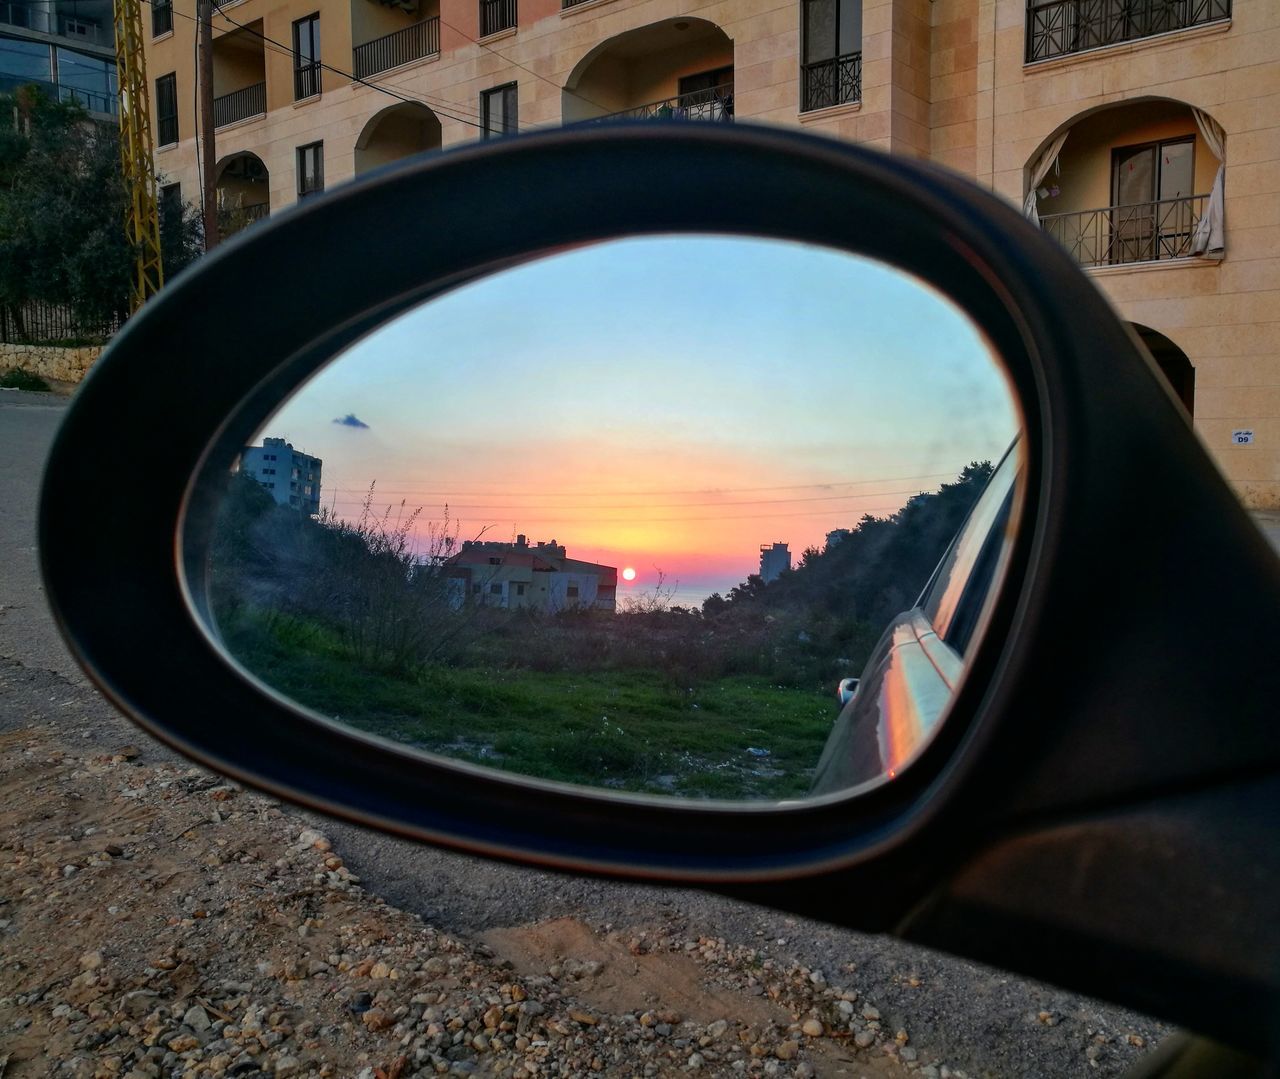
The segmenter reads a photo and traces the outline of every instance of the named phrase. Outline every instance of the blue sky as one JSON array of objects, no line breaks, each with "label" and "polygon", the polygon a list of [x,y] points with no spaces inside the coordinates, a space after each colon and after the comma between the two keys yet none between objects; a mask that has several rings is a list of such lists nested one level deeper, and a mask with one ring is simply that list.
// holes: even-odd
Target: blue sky
[{"label": "blue sky", "polygon": [[358,515],[362,493],[376,480],[375,505],[421,506],[423,522],[442,519],[446,502],[460,537],[558,539],[575,556],[637,569],[636,591],[652,588],[659,570],[686,603],[727,588],[757,569],[759,544],[786,540],[795,554],[866,513],[889,514],[910,496],[954,477],[969,460],[998,458],[1017,431],[1016,413],[1000,368],[978,330],[946,300],[897,271],[839,251],[760,239],[687,236],[618,240],[546,257],[453,291],[380,328],[330,363],[262,429],[324,459],[322,501],[341,515]]}]

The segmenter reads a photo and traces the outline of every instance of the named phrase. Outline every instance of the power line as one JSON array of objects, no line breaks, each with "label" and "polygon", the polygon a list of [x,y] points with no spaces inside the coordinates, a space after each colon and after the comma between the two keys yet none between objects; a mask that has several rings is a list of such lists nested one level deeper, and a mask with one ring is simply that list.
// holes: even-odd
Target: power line
[{"label": "power line", "polygon": [[[538,491],[533,493],[541,497],[672,497],[680,495],[738,494],[766,491],[809,490],[826,489],[872,484],[943,478],[958,475],[953,470],[938,473],[876,478],[854,481],[840,481],[820,483],[728,488],[714,488],[626,491],[614,489],[599,491]],[[526,491],[424,491],[414,488],[381,488],[374,486],[374,495],[407,494],[423,497],[466,497],[470,496],[491,497],[518,497],[531,495]],[[329,491],[348,493],[353,492],[367,493],[369,488],[330,486]]]},{"label": "power line", "polygon": [[[446,107],[427,98],[420,98],[398,92],[380,84],[370,82],[332,65],[317,60],[318,66],[351,81],[367,87],[401,102],[421,105],[446,118],[483,131],[483,126],[480,122],[445,111]],[[291,47],[267,36],[247,25],[237,22],[218,8],[218,14],[234,26],[272,46],[277,55],[286,55],[292,59],[295,53]],[[178,10],[173,6],[172,13],[190,22],[198,22],[195,17]],[[465,111],[465,105],[449,103],[447,108]],[[141,0],[149,6],[154,6],[154,0]]]}]

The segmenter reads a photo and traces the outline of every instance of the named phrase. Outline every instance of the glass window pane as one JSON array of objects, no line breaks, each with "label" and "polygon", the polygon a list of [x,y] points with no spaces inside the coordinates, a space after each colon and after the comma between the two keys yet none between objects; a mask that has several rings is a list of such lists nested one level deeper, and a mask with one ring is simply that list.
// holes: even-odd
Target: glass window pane
[{"label": "glass window pane", "polygon": [[1114,184],[1114,205],[1131,205],[1153,201],[1155,170],[1155,147],[1141,147],[1124,149],[1116,152]]},{"label": "glass window pane", "polygon": [[1193,194],[1194,174],[1193,169],[1194,145],[1191,141],[1162,145],[1161,153],[1159,199],[1185,198]]},{"label": "glass window pane", "polygon": [[833,58],[836,54],[837,39],[836,28],[837,0],[805,0],[804,13],[805,31],[804,54],[804,63],[810,63]]},{"label": "glass window pane", "polygon": [[839,55],[847,55],[860,50],[862,0],[840,0],[839,15]]},{"label": "glass window pane", "polygon": [[25,81],[52,82],[49,45],[5,38],[0,41],[0,69],[7,85],[20,85]]}]

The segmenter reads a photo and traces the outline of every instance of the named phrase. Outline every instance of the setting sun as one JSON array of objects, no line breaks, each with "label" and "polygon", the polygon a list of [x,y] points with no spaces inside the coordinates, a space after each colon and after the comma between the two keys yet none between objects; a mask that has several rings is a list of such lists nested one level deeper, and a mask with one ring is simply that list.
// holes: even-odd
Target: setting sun
[{"label": "setting sun", "polygon": [[630,582],[635,580],[636,576],[636,572],[634,568],[628,567],[623,569],[622,574],[622,578],[626,581]]}]

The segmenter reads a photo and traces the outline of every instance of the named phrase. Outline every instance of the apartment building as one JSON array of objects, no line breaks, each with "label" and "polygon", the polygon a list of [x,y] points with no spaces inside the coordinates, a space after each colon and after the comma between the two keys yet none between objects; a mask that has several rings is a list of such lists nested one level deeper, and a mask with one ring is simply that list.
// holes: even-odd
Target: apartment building
[{"label": "apartment building", "polygon": [[267,437],[260,447],[246,447],[241,453],[240,468],[271,494],[277,504],[289,506],[309,515],[319,514],[320,508],[320,493],[322,469],[322,460],[298,451],[284,439]]},{"label": "apartment building", "polygon": [[[1280,87],[1280,4],[1273,0],[395,0],[234,0],[218,9],[214,50],[219,198],[228,232],[375,167],[424,150],[610,114],[785,124],[950,166],[1011,200],[1069,249],[1147,343],[1209,447],[1248,505],[1280,508]],[[152,14],[171,10],[148,47],[159,173],[193,198],[197,189],[193,80],[193,0],[152,0]]]},{"label": "apartment building", "polygon": [[35,84],[51,99],[79,103],[96,120],[115,123],[118,115],[118,101],[112,0],[0,0],[0,93]]}]

